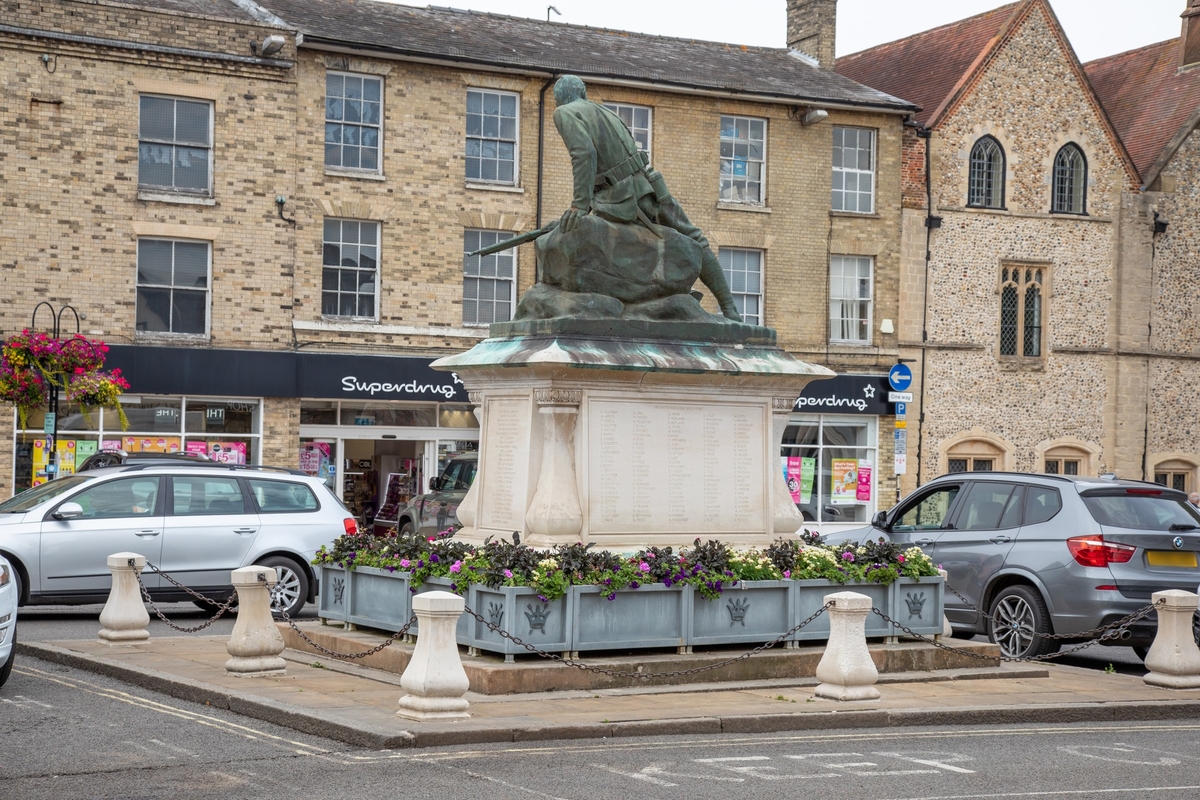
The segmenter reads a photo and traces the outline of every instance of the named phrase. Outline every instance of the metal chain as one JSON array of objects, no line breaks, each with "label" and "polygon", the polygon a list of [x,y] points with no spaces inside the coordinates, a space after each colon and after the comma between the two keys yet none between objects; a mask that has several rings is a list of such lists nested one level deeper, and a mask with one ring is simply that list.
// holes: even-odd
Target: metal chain
[{"label": "metal chain", "polygon": [[[139,585],[144,602],[153,609],[157,617],[169,627],[183,633],[196,633],[209,627],[237,603],[236,591],[225,604],[220,605],[216,614],[210,619],[198,626],[189,628],[177,625],[169,620],[152,600],[133,559],[129,559],[127,563],[132,568]],[[146,566],[150,567],[153,571],[193,595],[211,603],[214,602],[183,586],[148,562]]]},{"label": "metal chain", "polygon": [[[1127,617],[1104,626],[1078,632],[1058,634],[1040,633],[1036,631],[1030,631],[1031,635],[1037,638],[1052,640],[1070,640],[1099,636],[1110,629],[1115,625],[1119,625]],[[998,621],[991,615],[974,606],[966,597],[946,583],[945,588],[962,600],[969,608],[978,613],[986,620],[995,625],[1005,626],[1009,623]]]},{"label": "metal chain", "polygon": [[677,671],[648,673],[611,669],[592,665],[555,653],[548,652],[526,642],[487,620],[468,606],[464,608],[465,612],[487,627],[491,631],[536,655],[582,670],[617,677],[624,677],[648,680],[652,678],[667,678],[693,675],[718,669],[749,658],[782,642],[813,621],[832,606],[834,602],[828,602],[790,630],[772,640],[736,657],[700,667]]},{"label": "metal chain", "polygon": [[316,642],[305,634],[288,615],[286,609],[282,609],[281,614],[284,621],[308,644],[322,654],[337,659],[344,660],[364,658],[378,653],[391,645],[406,633],[412,625],[416,623],[417,619],[414,615],[397,631],[390,636],[381,644],[369,650],[352,654],[342,653],[331,650]]},{"label": "metal chain", "polygon": [[1102,629],[1103,633],[1097,638],[1088,640],[1068,649],[1037,656],[991,656],[968,650],[953,647],[918,633],[874,607],[871,610],[885,621],[902,630],[906,635],[944,650],[985,660],[1000,662],[1042,662],[1069,655],[1098,643],[1118,637],[1129,626],[1147,616],[1159,606],[1163,605],[1165,601],[1158,601],[1114,622]]}]

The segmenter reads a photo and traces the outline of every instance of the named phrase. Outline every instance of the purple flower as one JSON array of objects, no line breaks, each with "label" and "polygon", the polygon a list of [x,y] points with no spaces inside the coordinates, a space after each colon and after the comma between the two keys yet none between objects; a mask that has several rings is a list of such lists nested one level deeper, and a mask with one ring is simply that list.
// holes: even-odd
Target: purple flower
[{"label": "purple flower", "polygon": [[786,578],[790,579],[791,575],[791,571],[789,570],[784,570],[782,574],[784,578]]},{"label": "purple flower", "polygon": [[629,585],[630,589],[635,589],[639,588],[640,585],[638,581],[631,581]]},{"label": "purple flower", "polygon": [[854,562],[855,558],[854,554],[849,551],[845,551],[847,552],[843,552],[841,556],[844,561]]},{"label": "purple flower", "polygon": [[450,587],[453,591],[457,591],[458,587],[456,583],[452,583]]},{"label": "purple flower", "polygon": [[615,600],[616,594],[615,592],[611,592],[611,593],[607,595],[607,600],[611,601]]},{"label": "purple flower", "polygon": [[422,558],[422,560],[418,560],[417,565],[418,569],[422,568],[425,566],[425,562]]},{"label": "purple flower", "polygon": [[450,568],[450,572],[456,574],[461,572],[461,561],[455,561]]},{"label": "purple flower", "polygon": [[430,557],[430,563],[437,563],[440,561],[439,557],[436,553],[432,553]]},{"label": "purple flower", "polygon": [[665,577],[663,580],[663,585],[669,588],[673,585],[672,579],[669,577]]},{"label": "purple flower", "polygon": [[390,572],[394,572],[396,571],[396,567],[389,565],[385,568]]},{"label": "purple flower", "polygon": [[539,601],[544,602],[548,602],[547,598],[544,594],[539,594],[538,597]]},{"label": "purple flower", "polygon": [[503,573],[506,579],[510,579],[513,577],[513,573],[511,570],[505,569]]},{"label": "purple flower", "polygon": [[647,562],[643,561],[639,565],[639,570],[643,573],[647,573],[650,571],[650,567]]},{"label": "purple flower", "polygon": [[603,583],[607,586],[611,586],[612,582],[612,578],[610,577],[611,578],[606,578]]},{"label": "purple flower", "polygon": [[411,564],[411,560],[404,558],[406,559],[401,559],[400,564],[401,568],[408,568]]}]

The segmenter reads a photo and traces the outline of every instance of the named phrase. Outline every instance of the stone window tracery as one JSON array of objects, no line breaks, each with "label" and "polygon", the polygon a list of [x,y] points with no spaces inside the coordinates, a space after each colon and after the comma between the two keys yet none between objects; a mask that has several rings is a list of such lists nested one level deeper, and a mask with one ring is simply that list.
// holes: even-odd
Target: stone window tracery
[{"label": "stone window tracery", "polygon": [[1043,288],[1048,268],[1044,266],[1020,265],[1003,265],[1001,277],[1001,308],[999,356],[1004,357],[1031,359],[1041,358],[1043,354],[1042,336],[1043,328]]},{"label": "stone window tracery", "polygon": [[1053,192],[1052,211],[1058,213],[1086,214],[1086,198],[1087,164],[1081,149],[1073,143],[1068,143],[1061,148],[1055,158],[1053,172]]},{"label": "stone window tracery", "polygon": [[1003,208],[1005,197],[1005,156],[1003,148],[994,137],[987,135],[978,140],[972,149],[970,157],[970,172],[968,194],[968,206],[986,208]]}]

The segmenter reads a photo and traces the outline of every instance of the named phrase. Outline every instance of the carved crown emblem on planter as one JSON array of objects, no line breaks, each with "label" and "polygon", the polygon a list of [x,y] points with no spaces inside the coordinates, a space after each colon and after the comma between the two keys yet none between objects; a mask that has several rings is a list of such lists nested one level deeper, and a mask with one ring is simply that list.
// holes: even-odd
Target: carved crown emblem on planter
[{"label": "carved crown emblem on planter", "polygon": [[741,598],[739,599],[732,599],[728,602],[727,607],[731,617],[730,628],[736,623],[740,623],[745,628],[745,617],[748,611],[750,604],[749,598]]},{"label": "carved crown emblem on planter", "polygon": [[335,605],[341,605],[343,602],[343,598],[345,587],[345,582],[343,578],[339,577],[334,577],[331,582],[333,591],[333,597]]},{"label": "carved crown emblem on planter", "polygon": [[909,618],[915,617],[922,618],[923,608],[926,601],[926,597],[924,592],[917,594],[911,592],[906,595],[905,601],[908,608]]},{"label": "carved crown emblem on planter", "polygon": [[504,609],[502,604],[497,602],[488,602],[488,612],[489,622],[497,627],[501,625],[504,617]]},{"label": "carved crown emblem on planter", "polygon": [[527,610],[525,614],[529,622],[530,628],[530,633],[536,630],[545,633],[545,625],[548,617],[552,611],[549,607],[548,602],[539,606],[532,604],[527,605]]}]

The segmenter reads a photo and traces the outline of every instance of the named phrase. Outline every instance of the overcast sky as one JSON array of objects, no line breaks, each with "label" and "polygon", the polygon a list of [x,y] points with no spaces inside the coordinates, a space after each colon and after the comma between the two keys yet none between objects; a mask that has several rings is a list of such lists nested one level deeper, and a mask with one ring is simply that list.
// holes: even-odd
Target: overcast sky
[{"label": "overcast sky", "polygon": [[[405,0],[406,5],[439,5],[544,19],[551,3],[563,14],[550,16],[556,21],[673,36],[777,47],[785,46],[785,0],[551,0]],[[1050,0],[1081,60],[1086,61],[1178,36],[1186,0]],[[839,0],[837,54],[844,55],[1004,5],[1004,0]]]}]

